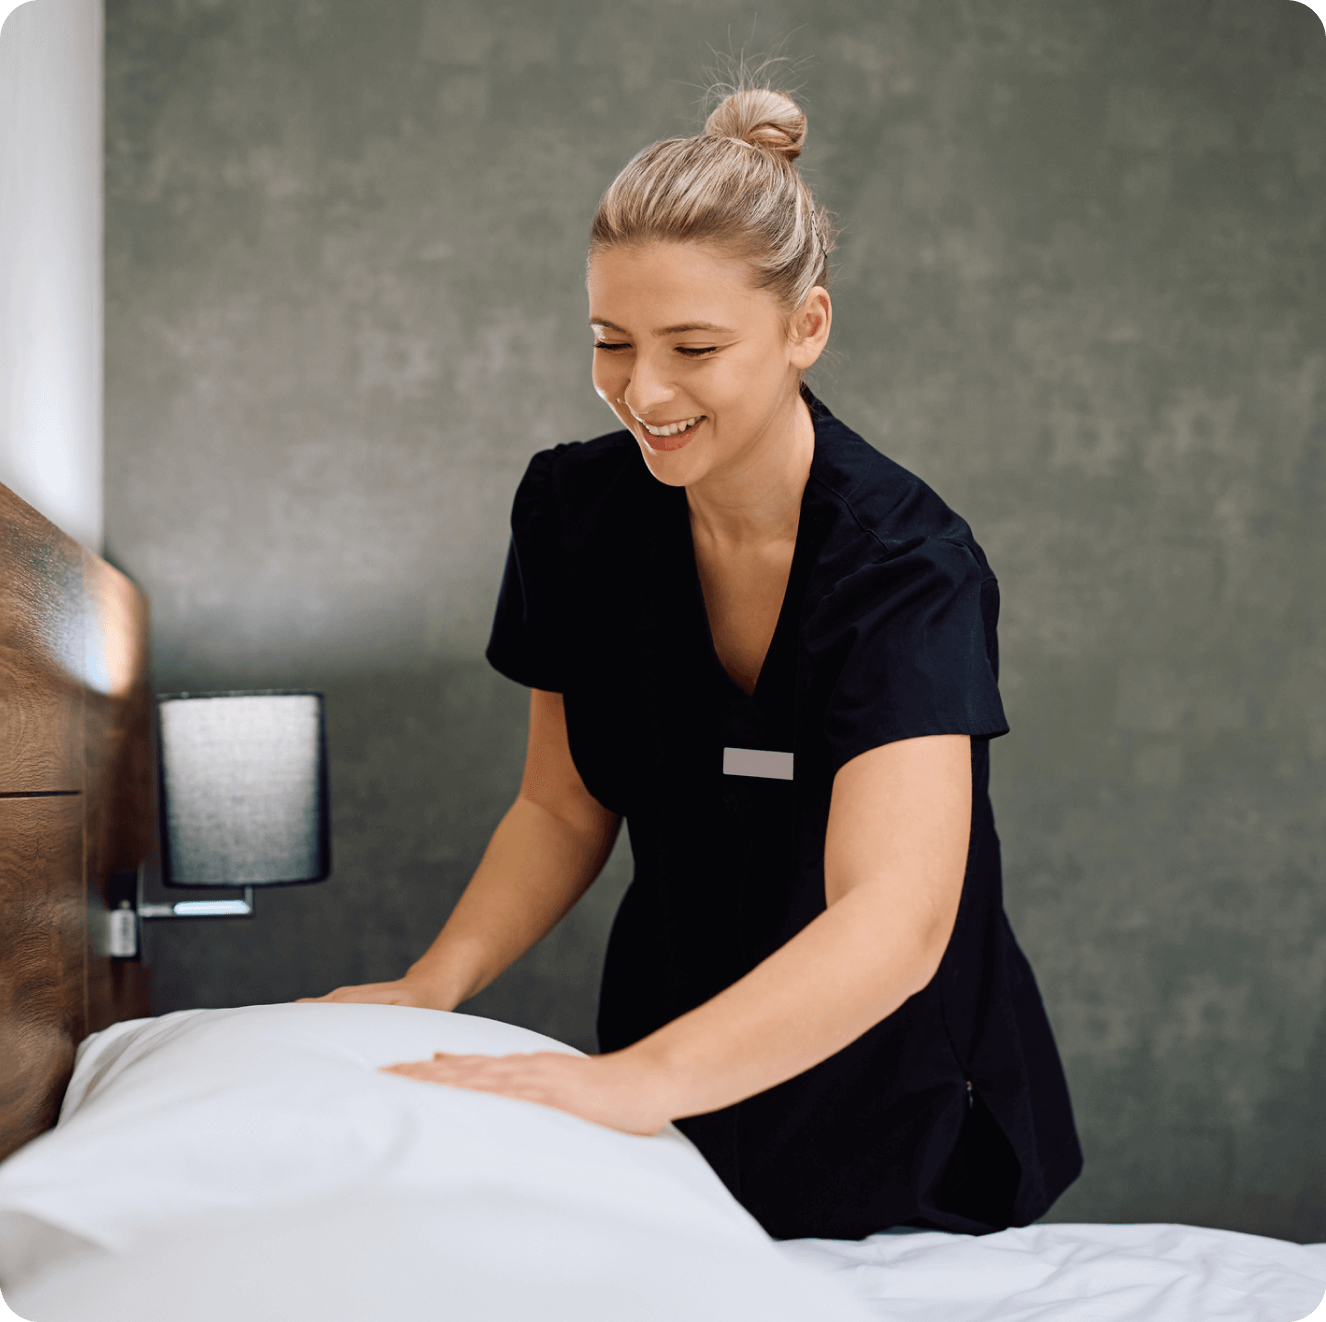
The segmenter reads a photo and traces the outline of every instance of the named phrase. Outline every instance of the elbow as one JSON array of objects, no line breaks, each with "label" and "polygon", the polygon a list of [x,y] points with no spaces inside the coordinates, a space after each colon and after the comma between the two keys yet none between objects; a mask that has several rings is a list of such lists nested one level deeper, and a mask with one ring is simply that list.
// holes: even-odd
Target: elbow
[{"label": "elbow", "polygon": [[938,914],[932,910],[923,917],[918,915],[914,939],[916,976],[913,995],[928,988],[938,974],[952,939],[956,926],[958,905],[954,896],[954,903],[944,905]]},{"label": "elbow", "polygon": [[938,958],[932,959],[928,957],[922,962],[920,971],[913,987],[912,995],[916,995],[926,990],[938,974],[942,961],[942,955]]},{"label": "elbow", "polygon": [[956,924],[956,915],[952,915],[940,923],[928,929],[921,943],[922,953],[920,957],[919,980],[916,988],[917,992],[924,990],[931,984],[938,973],[948,949]]}]

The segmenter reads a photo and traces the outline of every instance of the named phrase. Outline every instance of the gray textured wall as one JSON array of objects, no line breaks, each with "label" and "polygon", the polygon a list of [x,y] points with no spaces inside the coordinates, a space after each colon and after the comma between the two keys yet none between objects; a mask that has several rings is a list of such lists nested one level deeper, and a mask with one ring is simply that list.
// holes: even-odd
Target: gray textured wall
[{"label": "gray textured wall", "polygon": [[[806,58],[807,176],[844,223],[834,332],[841,360],[814,384],[839,415],[933,486],[970,521],[1003,585],[1002,687],[1013,733],[994,744],[992,793],[1005,856],[1007,909],[1039,977],[1070,1076],[1088,1166],[1049,1220],[1187,1221],[1303,1240],[1326,1240],[1326,896],[1322,896],[1326,662],[1321,568],[1326,564],[1326,36],[1312,12],[1291,0],[764,0],[752,44]],[[655,138],[694,130],[704,65],[751,37],[752,3],[603,4],[542,0],[109,0],[107,20],[107,546],[153,597],[158,689],[311,685],[329,695],[336,875],[328,884],[262,895],[256,921],[158,927],[151,951],[161,1009],[282,999],[399,973],[437,931],[519,783],[527,695],[483,663],[514,487],[531,451],[615,425],[591,390],[581,263],[595,199],[632,152]],[[468,1008],[545,1030],[590,1049],[600,947],[630,868],[625,832],[606,875],[564,926]]]}]

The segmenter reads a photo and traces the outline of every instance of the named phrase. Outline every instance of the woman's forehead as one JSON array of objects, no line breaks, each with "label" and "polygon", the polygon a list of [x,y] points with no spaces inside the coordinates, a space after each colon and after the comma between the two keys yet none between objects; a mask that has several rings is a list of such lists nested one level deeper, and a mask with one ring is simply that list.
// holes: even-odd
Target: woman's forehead
[{"label": "woman's forehead", "polygon": [[621,331],[646,329],[656,335],[677,334],[689,330],[723,333],[765,311],[760,293],[751,287],[746,267],[740,260],[693,245],[668,244],[645,249],[608,249],[591,257],[587,283],[590,300],[590,325]]}]

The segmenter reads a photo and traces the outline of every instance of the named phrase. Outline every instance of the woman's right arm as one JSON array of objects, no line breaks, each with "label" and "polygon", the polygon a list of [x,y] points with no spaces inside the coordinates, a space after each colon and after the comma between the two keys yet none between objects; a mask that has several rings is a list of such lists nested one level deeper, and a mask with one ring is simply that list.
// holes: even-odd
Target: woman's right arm
[{"label": "woman's right arm", "polygon": [[586,790],[569,752],[562,694],[532,689],[527,754],[520,791],[494,832],[479,865],[444,926],[425,954],[397,981],[339,988],[325,996],[303,1000],[394,1003],[449,1010],[483,989],[555,926],[598,877],[616,841],[622,818],[604,807]]}]

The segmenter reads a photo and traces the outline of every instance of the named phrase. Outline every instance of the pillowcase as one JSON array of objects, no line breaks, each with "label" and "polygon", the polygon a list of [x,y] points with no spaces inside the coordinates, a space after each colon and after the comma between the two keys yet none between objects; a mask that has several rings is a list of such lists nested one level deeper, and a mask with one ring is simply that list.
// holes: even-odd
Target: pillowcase
[{"label": "pillowcase", "polygon": [[[537,1104],[382,1074],[378,1066],[448,1052],[576,1051],[534,1032],[468,1015],[397,1006],[316,1003],[186,1011],[112,1026],[82,1043],[57,1125],[0,1164],[0,1215],[25,1233],[0,1236],[0,1285],[39,1322],[41,1299],[62,1298],[43,1315],[66,1322],[109,1317],[106,1301],[119,1297],[138,1319],[176,1320],[194,1291],[254,1318],[302,1315],[292,1302],[320,1293],[319,1322],[418,1311],[451,1319],[621,1319],[656,1315],[622,1303],[625,1296],[668,1300],[669,1317],[728,1318],[743,1310],[762,1318],[853,1322],[866,1316],[836,1283],[786,1261],[756,1221],[735,1201],[692,1144],[671,1125],[653,1138],[625,1134]],[[190,1318],[212,1316],[190,1303]]]}]

